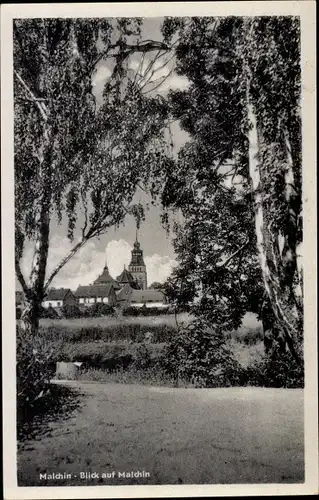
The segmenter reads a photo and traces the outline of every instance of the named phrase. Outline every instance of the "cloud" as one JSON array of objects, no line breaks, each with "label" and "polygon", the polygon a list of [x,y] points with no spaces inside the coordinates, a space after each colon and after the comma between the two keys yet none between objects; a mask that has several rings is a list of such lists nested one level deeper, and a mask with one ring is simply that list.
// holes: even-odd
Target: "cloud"
[{"label": "cloud", "polygon": [[[74,290],[80,285],[87,285],[93,282],[101,273],[106,262],[109,268],[110,274],[115,278],[122,272],[124,265],[128,266],[131,258],[131,253],[132,247],[125,239],[113,240],[108,243],[105,250],[100,250],[97,246],[96,242],[90,241],[83,246],[61,270],[53,281],[51,286],[58,287],[65,287]],[[147,267],[148,281],[148,285],[155,281],[164,282],[171,273],[176,261],[167,256],[162,256],[155,254],[151,256],[145,256],[144,260]],[[49,276],[57,264],[64,258],[74,245],[65,237],[56,235],[51,238],[48,260],[47,273],[47,277]],[[27,277],[30,272],[33,254],[33,247],[31,246],[26,249],[21,264],[23,274]]]},{"label": "cloud", "polygon": [[177,265],[176,261],[167,256],[161,256],[157,254],[152,255],[154,256],[148,257],[148,256],[144,258],[147,270],[148,280],[148,285],[156,281],[162,283],[169,277],[172,272],[173,268]]},{"label": "cloud", "polygon": [[106,248],[106,257],[110,273],[115,278],[123,271],[124,265],[128,266],[131,258],[131,252],[132,248],[130,244],[125,240],[121,239],[122,240],[113,240],[109,242]]}]

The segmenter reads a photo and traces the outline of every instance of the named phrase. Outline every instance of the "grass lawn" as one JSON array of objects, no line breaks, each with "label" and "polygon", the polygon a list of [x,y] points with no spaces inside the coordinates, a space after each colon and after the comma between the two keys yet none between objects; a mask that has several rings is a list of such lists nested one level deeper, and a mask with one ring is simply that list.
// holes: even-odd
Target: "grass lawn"
[{"label": "grass lawn", "polygon": [[[38,433],[21,446],[18,456],[18,486],[132,484],[217,484],[302,482],[304,478],[303,421],[303,389],[234,388],[222,389],[181,389],[132,385],[87,383],[75,381],[65,382],[59,382],[79,392],[80,407],[75,407],[68,419],[38,423]],[[118,472],[149,471],[150,478],[118,478]],[[54,472],[73,474],[71,479],[40,479],[40,474]],[[101,477],[94,479],[79,479],[81,473],[97,472]],[[115,477],[102,479],[101,474],[113,472]]]}]

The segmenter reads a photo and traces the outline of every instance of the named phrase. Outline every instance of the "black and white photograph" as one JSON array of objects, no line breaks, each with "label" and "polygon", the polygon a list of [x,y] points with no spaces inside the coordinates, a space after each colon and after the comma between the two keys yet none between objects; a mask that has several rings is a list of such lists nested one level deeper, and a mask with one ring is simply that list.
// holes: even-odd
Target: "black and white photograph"
[{"label": "black and white photograph", "polygon": [[[61,498],[62,487],[69,498],[84,498],[86,489],[98,496],[118,497],[121,486],[132,496],[165,496],[159,487],[173,486],[174,495],[187,496],[187,486],[196,485],[202,496],[228,492],[227,487],[237,485],[249,496],[252,485],[271,487],[276,494],[318,491],[317,449],[307,458],[311,442],[316,447],[316,398],[311,402],[311,383],[316,384],[316,308],[310,310],[316,287],[315,243],[316,215],[311,213],[315,198],[314,111],[305,114],[305,103],[313,102],[314,89],[305,80],[304,68],[316,73],[302,48],[315,48],[303,38],[315,28],[304,4],[315,14],[314,2],[268,2],[268,15],[260,13],[263,2],[247,2],[241,13],[237,2],[209,2],[189,9],[181,2],[153,10],[145,4],[96,4],[90,16],[90,4],[55,5],[42,12],[40,3],[1,12],[11,38],[2,50],[3,65],[11,61],[1,73],[13,92],[1,122],[9,160],[2,168],[4,180],[11,179],[2,209],[7,272],[12,269],[11,281],[3,281],[5,319],[3,325],[4,362],[11,365],[3,386],[10,382],[11,398],[3,406],[10,416],[14,457],[6,498]],[[272,14],[269,4],[280,5]]]}]

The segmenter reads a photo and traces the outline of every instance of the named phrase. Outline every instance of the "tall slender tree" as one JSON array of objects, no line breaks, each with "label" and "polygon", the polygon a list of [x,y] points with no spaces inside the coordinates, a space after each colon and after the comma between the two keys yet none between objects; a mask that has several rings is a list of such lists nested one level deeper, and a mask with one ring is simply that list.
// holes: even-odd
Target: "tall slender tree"
[{"label": "tall slender tree", "polygon": [[[247,282],[251,276],[255,276],[258,290],[262,286],[263,293],[257,293],[263,311],[272,316],[272,321],[263,320],[274,337],[282,336],[294,357],[300,362],[301,355],[298,349],[303,323],[302,300],[302,278],[297,253],[302,241],[301,131],[300,108],[300,36],[299,19],[290,17],[234,18],[205,18],[167,19],[162,28],[167,43],[178,31],[180,40],[177,46],[177,71],[190,79],[190,87],[183,92],[171,92],[171,100],[175,115],[192,139],[180,153],[178,169],[173,172],[163,196],[164,205],[181,207],[186,218],[189,236],[197,241],[187,270],[201,269],[201,277],[198,283],[201,294],[201,305],[207,302],[209,288],[216,292],[210,302],[212,315],[217,319],[221,309],[216,307],[216,294],[231,304],[234,311],[242,295],[237,287],[233,269],[239,262],[245,266],[240,272]],[[210,277],[207,282],[203,277],[203,273]],[[183,251],[191,253],[192,246]],[[174,182],[175,190],[169,189]]]},{"label": "tall slender tree", "polygon": [[[164,133],[168,112],[163,100],[146,94],[143,90],[147,76],[136,78],[129,69],[130,58],[137,53],[144,58],[146,53],[155,54],[149,61],[147,70],[152,67],[152,62],[168,50],[164,43],[141,40],[141,19],[115,19],[27,19],[14,21],[14,113],[15,221],[15,260],[16,274],[25,295],[25,308],[22,314],[22,327],[27,334],[34,334],[38,328],[39,309],[52,281],[60,270],[89,239],[101,235],[110,227],[120,224],[128,213],[132,213],[138,218],[143,215],[143,208],[132,203],[137,186],[150,182],[150,192],[158,190],[162,173],[170,162],[165,146]],[[55,216],[60,223],[65,216],[68,221],[68,237],[75,244],[48,277],[47,264],[50,239],[50,226]],[[92,85],[94,72],[101,61],[108,61],[111,74],[104,87],[102,105],[98,107]],[[25,278],[19,265],[27,240],[34,242],[34,253],[29,278]]]}]

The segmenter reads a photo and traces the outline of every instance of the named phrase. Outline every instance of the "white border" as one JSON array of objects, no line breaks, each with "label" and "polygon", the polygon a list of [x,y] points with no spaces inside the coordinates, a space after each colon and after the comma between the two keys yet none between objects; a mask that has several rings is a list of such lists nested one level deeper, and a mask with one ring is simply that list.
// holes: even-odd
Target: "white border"
[{"label": "white border", "polygon": [[[316,249],[316,141],[315,54],[316,7],[313,1],[234,1],[224,2],[146,3],[39,4],[1,5],[1,106],[2,212],[2,302],[3,320],[2,324],[3,338],[3,414],[4,483],[5,499],[10,499],[109,498],[129,498],[213,496],[290,495],[318,493],[318,429],[317,374]],[[304,212],[304,265],[305,311],[305,444],[306,478],[304,484],[230,485],[130,486],[34,487],[16,487],[16,453],[15,360],[15,303],[14,250],[13,126],[12,18],[28,17],[159,17],[167,16],[290,15],[300,16],[302,32],[302,70],[303,160]]]}]

